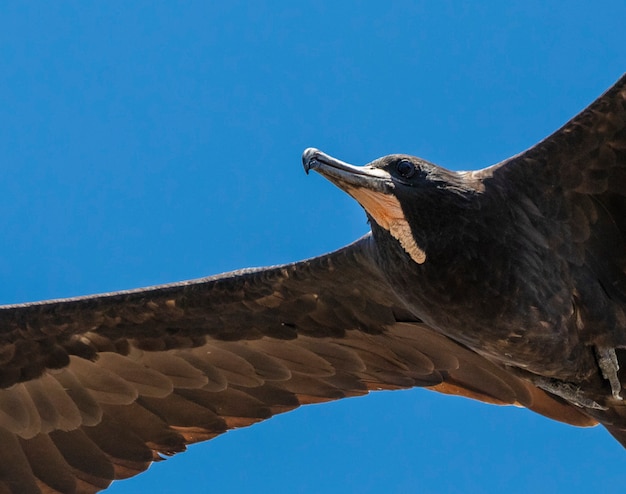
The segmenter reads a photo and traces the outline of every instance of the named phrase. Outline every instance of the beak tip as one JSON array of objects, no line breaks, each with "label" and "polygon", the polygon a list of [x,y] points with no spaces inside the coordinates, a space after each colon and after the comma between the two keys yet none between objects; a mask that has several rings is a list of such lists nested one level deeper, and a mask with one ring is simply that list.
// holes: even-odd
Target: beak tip
[{"label": "beak tip", "polygon": [[303,153],[302,157],[302,161],[305,172],[308,176],[310,170],[314,167],[316,160],[317,155],[319,154],[319,150],[312,148],[307,148]]}]

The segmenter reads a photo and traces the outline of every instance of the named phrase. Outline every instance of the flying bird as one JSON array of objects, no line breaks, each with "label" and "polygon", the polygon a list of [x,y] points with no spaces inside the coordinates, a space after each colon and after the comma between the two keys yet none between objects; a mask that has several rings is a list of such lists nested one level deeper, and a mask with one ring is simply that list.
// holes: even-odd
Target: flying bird
[{"label": "flying bird", "polygon": [[0,492],[96,492],[147,469],[152,462],[185,450],[187,444],[208,440],[228,430],[250,425],[302,405],[362,395],[374,390],[420,387],[497,404],[522,406],[553,419],[578,426],[603,425],[622,445],[626,445],[626,243],[626,76],[561,129],[523,153],[478,171],[453,172],[411,155],[391,154],[358,168],[312,148],[303,153],[304,171],[320,173],[363,206],[372,232],[340,250],[305,261],[259,269],[246,269],[191,281],[98,295],[0,307]]}]

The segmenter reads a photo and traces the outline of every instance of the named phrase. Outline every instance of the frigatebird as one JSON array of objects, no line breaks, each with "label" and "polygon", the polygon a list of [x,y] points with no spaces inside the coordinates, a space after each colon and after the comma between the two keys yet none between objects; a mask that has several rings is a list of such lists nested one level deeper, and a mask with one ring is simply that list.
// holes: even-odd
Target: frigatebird
[{"label": "frigatebird", "polygon": [[0,307],[0,485],[2,492],[97,492],[114,481],[143,472],[153,461],[185,450],[187,444],[212,438],[232,428],[247,426],[302,405],[361,395],[374,390],[422,387],[492,403],[520,405],[553,419],[579,426],[602,425],[626,447],[625,375],[626,355],[626,79],[624,75],[614,86],[561,129],[523,153],[479,171],[452,172],[412,155],[391,154],[358,168],[312,148],[303,154],[304,171],[317,171],[359,202],[371,223],[371,232],[345,248],[313,259],[261,269],[246,269],[197,280],[113,293]]}]

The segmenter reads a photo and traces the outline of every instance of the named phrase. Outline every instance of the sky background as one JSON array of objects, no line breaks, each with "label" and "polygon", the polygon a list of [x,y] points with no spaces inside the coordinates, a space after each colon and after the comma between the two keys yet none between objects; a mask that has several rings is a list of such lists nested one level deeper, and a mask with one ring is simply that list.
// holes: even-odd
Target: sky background
[{"label": "sky background", "polygon": [[[117,290],[199,277],[243,267],[282,263],[321,254],[345,245],[368,231],[364,214],[354,201],[316,174],[305,176],[300,155],[309,145],[357,165],[391,153],[411,153],[452,169],[479,169],[520,152],[558,128],[608,88],[626,69],[625,2],[536,1],[484,2],[340,2],[274,2],[62,2],[1,2],[0,7],[0,220],[0,303],[12,303]],[[132,480],[115,483],[110,493],[152,492],[287,493],[348,492],[585,492],[622,486],[626,453],[603,429],[573,429],[522,409],[497,407],[420,390],[386,393],[301,409],[247,429],[232,432],[159,464]]]}]

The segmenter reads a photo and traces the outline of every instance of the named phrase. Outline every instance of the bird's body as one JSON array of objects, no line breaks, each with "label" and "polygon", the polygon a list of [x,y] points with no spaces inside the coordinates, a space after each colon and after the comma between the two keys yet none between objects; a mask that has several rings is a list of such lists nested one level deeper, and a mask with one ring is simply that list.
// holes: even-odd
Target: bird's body
[{"label": "bird's body", "polygon": [[[428,259],[421,264],[407,262],[406,255],[393,239],[385,239],[385,233],[373,222],[372,228],[380,253],[378,257],[391,284],[416,315],[440,332],[499,363],[566,380],[579,379],[588,372],[586,342],[581,342],[577,328],[572,323],[572,274],[570,268],[550,245],[554,220],[529,201],[524,202],[499,186],[486,172],[479,183],[466,188],[463,195],[455,191],[447,205],[438,197],[425,197],[423,203],[414,204],[415,220],[409,220]],[[421,222],[417,217],[429,210],[430,217]],[[437,209],[427,208],[425,204],[437,204]]]},{"label": "bird's body", "polygon": [[620,366],[626,361],[626,77],[562,129],[524,153],[482,171],[454,173],[412,156],[391,155],[357,168],[310,148],[303,157],[306,171],[316,170],[358,200],[369,217],[373,232],[341,250],[311,260],[264,269],[244,270],[214,277],[132,291],[0,308],[0,485],[10,492],[95,491],[106,487],[112,479],[138,474],[160,455],[181,452],[188,443],[209,439],[231,428],[245,426],[302,405],[364,394],[371,390],[420,386],[494,403],[522,405],[557,420],[583,426],[601,423],[624,445],[626,441],[626,411]]}]

